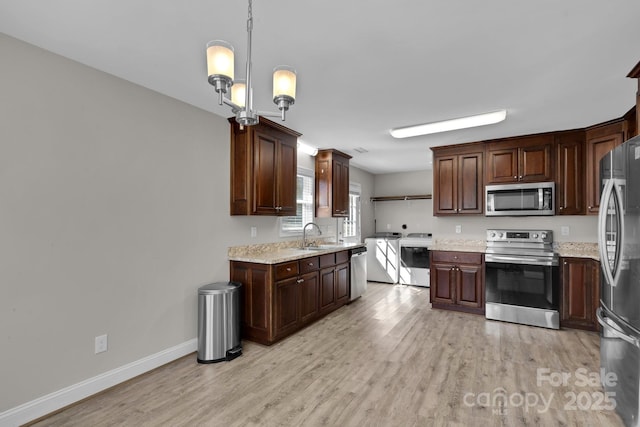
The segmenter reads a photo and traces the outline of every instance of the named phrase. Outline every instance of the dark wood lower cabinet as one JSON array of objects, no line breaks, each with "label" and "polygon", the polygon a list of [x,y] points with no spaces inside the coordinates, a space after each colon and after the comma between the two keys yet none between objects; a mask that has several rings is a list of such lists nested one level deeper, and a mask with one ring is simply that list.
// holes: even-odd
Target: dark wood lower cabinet
[{"label": "dark wood lower cabinet", "polygon": [[431,255],[430,278],[430,297],[433,308],[456,310],[480,314],[484,314],[484,267],[483,254],[477,253],[438,251],[432,251]]},{"label": "dark wood lower cabinet", "polygon": [[269,345],[289,335],[347,303],[349,299],[350,271],[348,250],[271,265],[267,264],[230,261],[230,275],[231,281],[243,283],[242,338]]},{"label": "dark wood lower cabinet", "polygon": [[583,258],[571,258],[567,257],[561,259],[561,282],[562,288],[561,327],[576,328],[597,331],[599,328],[595,313],[598,307],[600,298],[600,269],[599,262],[591,259]]}]

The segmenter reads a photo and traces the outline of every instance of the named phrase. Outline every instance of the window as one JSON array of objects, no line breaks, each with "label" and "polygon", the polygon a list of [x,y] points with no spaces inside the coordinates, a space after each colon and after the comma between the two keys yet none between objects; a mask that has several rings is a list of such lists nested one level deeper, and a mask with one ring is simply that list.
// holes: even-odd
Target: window
[{"label": "window", "polygon": [[349,217],[344,219],[343,226],[343,238],[349,240],[360,242],[360,204],[361,186],[357,183],[350,183],[349,200]]},{"label": "window", "polygon": [[284,217],[280,218],[280,236],[298,235],[302,234],[303,226],[308,223],[313,221],[314,215],[314,172],[308,169],[302,168],[298,168],[297,177],[297,212],[296,216]]}]

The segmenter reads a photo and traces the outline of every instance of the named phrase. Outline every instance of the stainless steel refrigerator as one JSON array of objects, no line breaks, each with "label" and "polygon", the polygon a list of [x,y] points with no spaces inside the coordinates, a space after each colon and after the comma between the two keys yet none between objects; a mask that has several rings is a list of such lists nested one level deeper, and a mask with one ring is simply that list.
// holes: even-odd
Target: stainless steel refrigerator
[{"label": "stainless steel refrigerator", "polygon": [[601,326],[601,367],[600,378],[605,390],[615,402],[616,410],[627,426],[640,426],[640,220],[640,137],[635,137],[605,155],[600,163],[601,200],[598,222],[598,240],[602,273],[600,303],[597,313],[598,321]]}]

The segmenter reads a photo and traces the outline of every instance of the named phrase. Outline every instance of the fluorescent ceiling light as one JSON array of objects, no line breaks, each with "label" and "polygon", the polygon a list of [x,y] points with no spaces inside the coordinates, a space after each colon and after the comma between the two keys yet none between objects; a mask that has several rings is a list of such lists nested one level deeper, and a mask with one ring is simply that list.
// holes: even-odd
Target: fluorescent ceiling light
[{"label": "fluorescent ceiling light", "polygon": [[486,125],[497,123],[506,119],[506,109],[493,112],[437,122],[399,128],[391,129],[390,134],[395,138],[404,138],[442,132]]},{"label": "fluorescent ceiling light", "polygon": [[309,145],[306,144],[300,141],[298,141],[297,146],[300,151],[311,156],[316,156],[318,151],[318,149]]}]

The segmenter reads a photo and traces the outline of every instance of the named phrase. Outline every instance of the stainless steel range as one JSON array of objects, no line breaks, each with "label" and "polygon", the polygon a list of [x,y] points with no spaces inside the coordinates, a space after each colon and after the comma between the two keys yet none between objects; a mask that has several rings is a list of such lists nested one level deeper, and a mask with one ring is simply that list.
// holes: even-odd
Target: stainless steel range
[{"label": "stainless steel range", "polygon": [[486,318],[555,329],[559,329],[559,265],[558,256],[553,250],[553,233],[549,230],[517,230],[489,229],[487,233],[487,249],[485,257],[485,290]]}]

